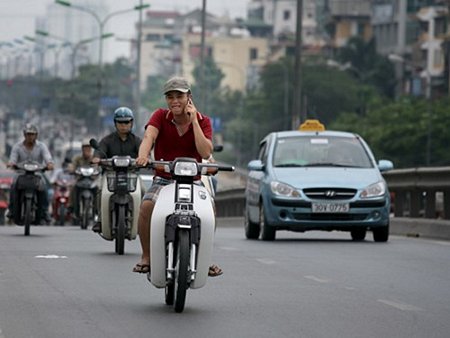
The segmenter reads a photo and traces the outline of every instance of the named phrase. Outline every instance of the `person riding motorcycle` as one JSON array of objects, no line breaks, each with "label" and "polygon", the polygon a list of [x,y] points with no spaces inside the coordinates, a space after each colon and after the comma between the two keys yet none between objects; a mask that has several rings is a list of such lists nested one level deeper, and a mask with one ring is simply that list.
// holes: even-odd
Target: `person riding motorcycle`
[{"label": "person riding motorcycle", "polygon": [[[69,199],[70,199],[70,190],[73,188],[75,179],[73,172],[71,161],[69,158],[65,158],[62,163],[61,168],[54,170],[52,175],[50,179],[50,182],[53,186],[54,191],[53,195],[52,204],[52,215],[55,222],[59,221],[61,216],[58,213],[59,205],[59,201],[61,197],[65,199],[67,196],[67,189],[69,189]],[[66,201],[68,210],[70,215],[73,211],[69,209],[69,200]]]},{"label": "person riding motorcycle", "polygon": [[[81,154],[75,155],[72,159],[71,166],[74,173],[79,167],[90,166],[92,163],[93,155],[92,148],[88,138],[82,140],[81,149]],[[78,191],[75,184],[70,191],[69,204],[69,209],[73,215],[78,215],[78,207],[77,203],[78,201]]]},{"label": "person riding motorcycle", "polygon": [[[17,164],[28,160],[37,162],[46,165],[47,170],[54,170],[54,163],[50,152],[47,146],[42,142],[38,140],[38,130],[36,126],[32,124],[26,124],[23,130],[24,140],[16,143],[12,148],[7,166],[14,169]],[[41,212],[38,218],[47,222],[50,222],[50,218],[48,214],[48,209],[49,203],[48,192],[45,187],[46,183],[42,173],[40,173],[41,182],[38,194],[39,209]],[[16,200],[18,196],[16,187],[17,177],[16,176],[11,186],[8,217],[12,218],[14,214],[15,205],[18,201]]]},{"label": "person riding motorcycle", "polygon": [[[114,112],[114,123],[116,130],[103,138],[99,143],[99,149],[95,150],[93,159],[91,163],[98,164],[102,158],[110,158],[114,156],[130,156],[135,159],[138,155],[139,149],[141,142],[141,138],[136,135],[132,132],[134,117],[132,110],[126,107],[119,107]],[[101,233],[101,217],[100,213],[101,209],[100,202],[101,204],[101,191],[102,187],[99,188],[96,198],[97,202],[98,220],[91,229],[97,233]]]},{"label": "person riding motorcycle", "polygon": [[[210,118],[198,112],[193,102],[190,84],[186,79],[179,77],[173,77],[166,82],[163,89],[167,105],[166,109],[161,108],[155,111],[151,116],[145,127],[144,139],[139,150],[139,156],[136,161],[138,165],[144,166],[149,163],[149,156],[154,145],[154,158],[169,161],[173,160],[177,157],[193,157],[200,163],[202,159],[211,160],[213,148],[212,141],[212,128]],[[138,231],[142,250],[141,259],[133,268],[133,272],[146,273],[150,272],[150,222],[155,204],[162,187],[170,183],[170,175],[160,171],[155,171],[155,177],[152,185],[146,193],[142,201],[139,216]],[[214,264],[210,266],[209,276],[220,276],[223,272],[221,268]]]}]

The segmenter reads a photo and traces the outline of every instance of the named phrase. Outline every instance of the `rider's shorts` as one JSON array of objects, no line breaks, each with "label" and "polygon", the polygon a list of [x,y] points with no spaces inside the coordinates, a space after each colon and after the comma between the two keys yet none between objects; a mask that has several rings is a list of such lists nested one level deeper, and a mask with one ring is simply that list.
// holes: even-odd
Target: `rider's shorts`
[{"label": "rider's shorts", "polygon": [[[156,201],[162,188],[167,185],[174,182],[174,180],[166,179],[161,177],[155,176],[153,179],[152,185],[151,186],[147,191],[144,196],[142,200],[144,201],[147,200],[151,201],[156,204]],[[203,185],[201,181],[199,180],[194,182],[194,183],[199,185]]]}]

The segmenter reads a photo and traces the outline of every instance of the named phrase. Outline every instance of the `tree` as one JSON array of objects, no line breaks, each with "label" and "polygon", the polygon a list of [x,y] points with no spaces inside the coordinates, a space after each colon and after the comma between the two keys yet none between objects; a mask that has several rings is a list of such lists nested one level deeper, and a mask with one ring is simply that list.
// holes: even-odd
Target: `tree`
[{"label": "tree", "polygon": [[385,57],[377,53],[375,40],[372,39],[367,42],[359,37],[354,37],[348,40],[347,45],[339,49],[337,53],[337,58],[341,64],[346,64],[348,67],[348,72],[357,78],[361,84],[373,86],[381,95],[392,98],[395,96],[395,87],[396,83],[394,73],[394,68],[391,62]]},{"label": "tree", "polygon": [[426,100],[405,97],[401,100],[393,102],[381,101],[373,103],[367,115],[362,117],[354,113],[343,114],[333,123],[328,127],[332,129],[351,131],[359,134],[369,143],[377,158],[384,158],[392,160],[397,168],[418,167],[426,165],[427,145],[427,138],[431,136],[430,166],[450,165],[450,156],[447,146],[450,142],[450,136],[447,131],[450,126],[450,100],[447,98],[430,102]]}]

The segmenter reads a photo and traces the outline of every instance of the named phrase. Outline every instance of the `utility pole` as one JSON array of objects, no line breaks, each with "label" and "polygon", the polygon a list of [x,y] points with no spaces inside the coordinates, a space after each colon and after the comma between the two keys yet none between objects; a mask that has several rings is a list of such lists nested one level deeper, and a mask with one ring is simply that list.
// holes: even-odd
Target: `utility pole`
[{"label": "utility pole", "polygon": [[201,100],[201,108],[204,113],[206,110],[206,90],[205,67],[205,39],[206,17],[206,0],[202,0],[202,5],[201,24],[202,28],[201,33],[201,40],[200,63],[200,80]]},{"label": "utility pole", "polygon": [[[141,75],[140,77],[141,69],[141,49],[142,31],[142,27],[143,15],[142,8],[139,12],[139,16],[138,29],[136,51],[137,55],[136,56],[136,89],[135,98],[136,102],[135,111],[137,116],[136,119],[139,124],[141,119],[140,113],[141,99]],[[140,0],[139,7],[143,8],[143,0]]]},{"label": "utility pole", "polygon": [[[407,0],[399,0],[398,15],[397,45],[396,55],[405,56],[406,25],[407,17]],[[397,63],[395,68],[396,76],[398,80],[396,91],[396,97],[399,97],[404,94],[405,75],[404,72],[404,64]]]},{"label": "utility pole", "polygon": [[294,84],[294,90],[292,110],[292,129],[297,129],[301,122],[304,122],[306,119],[306,112],[302,108],[302,93],[301,82],[302,78],[301,65],[301,58],[302,36],[302,24],[303,0],[297,0],[296,36],[295,57]]}]

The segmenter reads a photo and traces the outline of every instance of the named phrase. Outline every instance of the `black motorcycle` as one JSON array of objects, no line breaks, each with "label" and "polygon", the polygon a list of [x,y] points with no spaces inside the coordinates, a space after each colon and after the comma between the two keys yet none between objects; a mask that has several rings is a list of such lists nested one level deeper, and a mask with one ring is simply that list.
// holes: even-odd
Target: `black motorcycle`
[{"label": "black motorcycle", "polygon": [[80,223],[81,229],[87,229],[90,222],[94,220],[95,210],[95,198],[97,190],[97,185],[96,180],[99,174],[98,168],[91,166],[82,166],[75,169],[76,181],[75,187],[76,191],[77,201],[75,201],[76,205],[76,216]]},{"label": "black motorcycle", "polygon": [[46,171],[46,166],[33,161],[25,161],[15,165],[15,169],[19,172],[16,182],[16,188],[13,219],[17,225],[24,225],[24,233],[27,237],[30,233],[30,224],[39,224],[44,213],[39,210],[38,196],[38,192],[43,189],[41,177],[38,173]]}]

